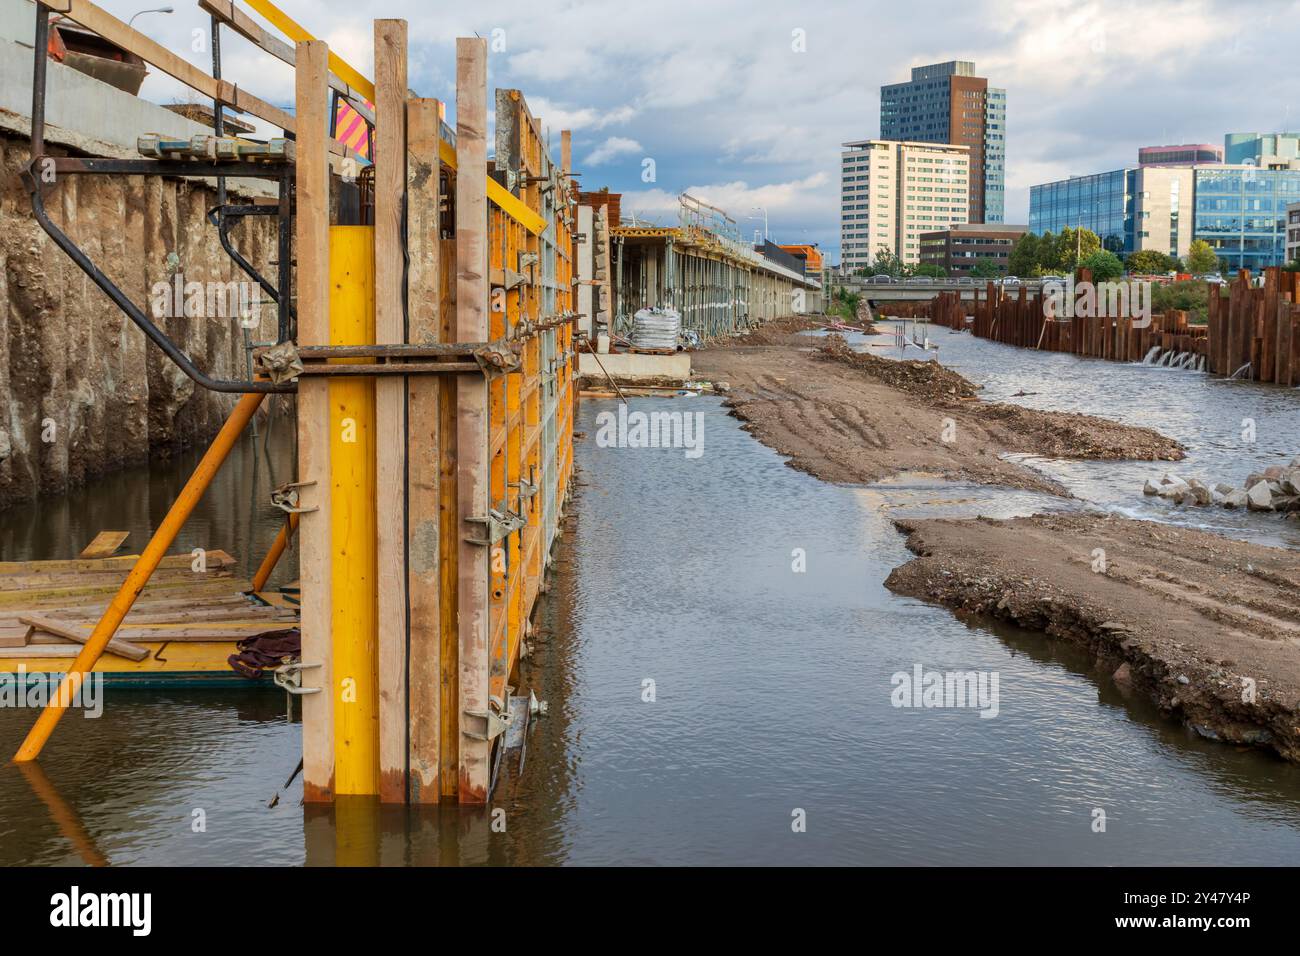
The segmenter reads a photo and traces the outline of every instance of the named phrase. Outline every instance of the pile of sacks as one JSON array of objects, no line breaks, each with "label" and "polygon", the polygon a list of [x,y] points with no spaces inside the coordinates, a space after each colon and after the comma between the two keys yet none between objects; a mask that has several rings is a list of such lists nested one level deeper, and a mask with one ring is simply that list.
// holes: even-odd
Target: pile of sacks
[{"label": "pile of sacks", "polygon": [[1195,478],[1185,479],[1168,472],[1158,480],[1147,479],[1143,494],[1163,497],[1181,505],[1219,505],[1228,509],[1243,508],[1254,511],[1300,512],[1300,457],[1296,457],[1287,466],[1271,466],[1262,472],[1249,475],[1242,487],[1237,488],[1222,482],[1209,486]]}]

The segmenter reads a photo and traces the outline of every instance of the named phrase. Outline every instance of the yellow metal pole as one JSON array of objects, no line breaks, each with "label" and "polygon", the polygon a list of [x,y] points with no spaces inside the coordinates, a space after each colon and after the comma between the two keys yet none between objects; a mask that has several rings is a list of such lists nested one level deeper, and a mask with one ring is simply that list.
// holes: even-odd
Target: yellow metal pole
[{"label": "yellow metal pole", "polygon": [[286,548],[289,540],[298,527],[300,516],[296,513],[290,513],[282,526],[253,578],[251,589],[254,593],[262,590]]},{"label": "yellow metal pole", "polygon": [[36,759],[89,672],[96,664],[136,600],[229,453],[235,442],[264,399],[266,393],[249,393],[242,396],[182,490],[71,666],[57,693],[53,694],[13,759],[22,762]]},{"label": "yellow metal pole", "polygon": [[[373,795],[379,793],[379,721],[376,544],[375,484],[375,382],[370,376],[336,376],[329,381],[332,569],[332,626],[335,770],[335,795]],[[375,339],[373,226],[331,226],[330,231],[330,345],[373,344]]]}]

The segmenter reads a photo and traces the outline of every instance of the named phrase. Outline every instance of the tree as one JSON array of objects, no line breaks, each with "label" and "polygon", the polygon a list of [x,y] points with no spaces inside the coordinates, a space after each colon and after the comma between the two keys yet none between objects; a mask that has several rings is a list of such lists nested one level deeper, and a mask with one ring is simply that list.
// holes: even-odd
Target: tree
[{"label": "tree", "polygon": [[1157,250],[1136,250],[1125,259],[1125,266],[1130,274],[1162,274],[1177,269],[1177,260],[1170,256]]},{"label": "tree", "polygon": [[1187,270],[1194,274],[1201,274],[1215,271],[1218,266],[1218,259],[1209,243],[1201,239],[1196,239],[1191,242],[1186,262]]},{"label": "tree", "polygon": [[1124,265],[1115,254],[1104,250],[1098,249],[1078,262],[1078,267],[1091,270],[1093,283],[1112,281],[1121,277],[1124,272]]},{"label": "tree", "polygon": [[874,274],[888,275],[894,277],[898,277],[904,274],[905,268],[900,258],[891,251],[888,246],[883,244],[878,247],[872,267]]},{"label": "tree", "polygon": [[1045,258],[1039,260],[1044,271],[1059,271],[1070,272],[1077,268],[1081,261],[1102,250],[1101,240],[1096,233],[1089,229],[1074,229],[1066,226],[1056,239],[1054,255],[1050,260]]},{"label": "tree", "polygon": [[947,273],[943,268],[935,264],[929,263],[922,263],[915,266],[912,271],[913,276],[926,276],[936,278],[941,278],[946,277]]},{"label": "tree", "polygon": [[1051,240],[1051,233],[1045,233],[1042,238],[1033,233],[1027,232],[1022,234],[1012,247],[1008,259],[1008,270],[1010,274],[1027,277],[1031,275],[1037,264],[1040,243]]},{"label": "tree", "polygon": [[986,258],[980,258],[975,264],[971,270],[970,275],[975,278],[998,278],[1003,272],[1002,268],[996,261]]}]

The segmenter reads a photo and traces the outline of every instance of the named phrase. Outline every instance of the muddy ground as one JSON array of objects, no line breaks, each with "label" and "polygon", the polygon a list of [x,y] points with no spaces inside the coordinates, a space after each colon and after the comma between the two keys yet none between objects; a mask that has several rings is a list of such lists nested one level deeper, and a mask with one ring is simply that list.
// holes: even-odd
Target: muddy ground
[{"label": "muddy ground", "polygon": [[759,440],[790,458],[790,465],[830,482],[865,483],[908,472],[1064,494],[1061,485],[1039,472],[999,457],[1002,453],[1027,453],[1061,458],[1175,460],[1183,458],[1182,445],[1155,432],[1085,415],[1043,411],[980,401],[977,387],[958,374],[929,361],[898,362],[852,351],[837,334],[821,339],[798,335],[806,320],[779,320],[743,337],[724,341],[693,354],[693,374],[730,386],[729,406]]},{"label": "muddy ground", "polygon": [[1291,762],[1300,758],[1300,553],[1249,544],[1198,531],[1114,516],[1073,514],[998,520],[897,520],[917,558],[895,570],[885,584],[895,592],[943,604],[966,613],[989,615],[1083,645],[1094,653],[1100,671],[1125,690],[1148,694],[1163,711],[1208,737],[1232,743],[1270,748]]}]

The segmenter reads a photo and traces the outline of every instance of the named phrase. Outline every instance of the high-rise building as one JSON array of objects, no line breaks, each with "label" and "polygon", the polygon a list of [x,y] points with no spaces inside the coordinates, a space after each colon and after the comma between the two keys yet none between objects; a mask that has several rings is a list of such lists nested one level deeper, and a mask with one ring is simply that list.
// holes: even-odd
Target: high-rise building
[{"label": "high-rise building", "polygon": [[907,263],[918,263],[920,255],[919,235],[969,220],[970,150],[967,146],[882,140],[867,140],[845,143],[841,158],[841,266],[850,271],[868,267],[882,247]]},{"label": "high-rise building", "polygon": [[910,81],[881,86],[881,139],[890,140],[964,145],[970,148],[969,209],[970,222],[997,223],[1004,219],[1005,174],[1006,90],[989,86],[987,78],[976,76],[974,62],[952,61],[913,68]]}]

